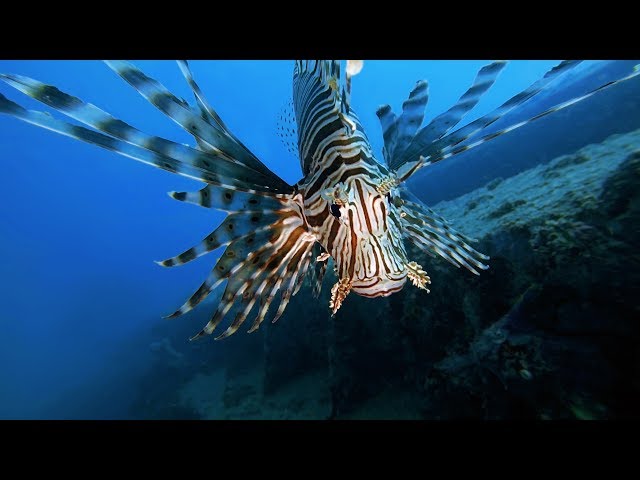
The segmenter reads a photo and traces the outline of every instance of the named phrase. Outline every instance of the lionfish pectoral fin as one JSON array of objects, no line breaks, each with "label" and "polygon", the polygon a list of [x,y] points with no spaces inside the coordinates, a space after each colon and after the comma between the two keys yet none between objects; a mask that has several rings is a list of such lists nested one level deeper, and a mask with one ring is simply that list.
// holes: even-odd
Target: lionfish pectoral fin
[{"label": "lionfish pectoral fin", "polygon": [[[283,314],[290,298],[297,293],[308,270],[312,256],[312,248],[317,239],[308,231],[301,213],[299,194],[286,196],[281,195],[268,201],[280,203],[281,208],[262,212],[238,211],[229,215],[217,229],[197,246],[167,261],[168,266],[181,264],[222,245],[227,245],[207,279],[185,304],[169,317],[174,317],[188,312],[203,300],[219,285],[226,280],[227,284],[219,303],[209,322],[193,339],[211,334],[236,304],[239,309],[233,321],[217,339],[225,338],[236,332],[244,322],[256,305],[259,305],[257,316],[249,331],[254,332],[263,321],[277,292],[281,290],[281,300],[275,319]],[[249,202],[253,198],[248,194],[241,194],[239,199],[227,198],[223,193],[222,198],[229,204],[240,206]]]},{"label": "lionfish pectoral fin", "polygon": [[[405,237],[419,248],[423,248],[429,253],[437,254],[457,267],[463,266],[473,273],[479,275],[479,270],[485,270],[490,268],[485,264],[480,260],[488,260],[489,257],[479,252],[469,245],[470,239],[455,230],[437,214],[433,214],[431,210],[422,204],[403,198],[400,208],[400,215]],[[421,266],[415,264],[413,269],[415,276],[420,277]]]},{"label": "lionfish pectoral fin", "polygon": [[[118,119],[101,109],[64,92],[55,87],[21,75],[1,74],[0,80],[38,101],[47,105],[95,130],[75,125],[55,118],[43,112],[27,110],[3,97],[3,107],[0,111],[32,124],[87,142],[94,144],[164,170],[204,182],[232,188],[249,189],[272,192],[289,192],[293,189],[272,173],[260,171],[220,150],[204,152],[189,147],[160,137],[149,135]],[[227,144],[231,141],[226,137],[220,144]],[[176,103],[182,105],[182,101],[174,97]],[[210,125],[202,129],[214,130]],[[223,138],[224,134],[218,134],[218,138]]]},{"label": "lionfish pectoral fin", "polygon": [[206,115],[199,115],[194,109],[171,93],[168,89],[154,79],[148,76],[134,65],[125,61],[104,61],[108,66],[135,89],[147,100],[185,130],[206,144],[206,151],[226,158],[230,161],[268,177],[272,183],[279,184],[283,187],[287,184],[268,168],[229,131],[220,118],[206,102],[195,82],[187,65],[179,64],[184,75],[195,94],[202,112]]},{"label": "lionfish pectoral fin", "polygon": [[190,68],[186,60],[178,60],[177,63],[185,79],[191,88],[203,119],[209,122],[208,123],[221,131],[226,133],[235,138],[215,111],[209,104],[197,83],[196,83]]},{"label": "lionfish pectoral fin", "polygon": [[106,62],[114,70],[150,102],[195,137],[200,149],[146,134],[100,109],[49,85],[18,75],[0,75],[0,79],[16,89],[82,123],[85,127],[62,121],[45,112],[27,110],[0,94],[0,112],[67,136],[88,142],[162,169],[208,183],[199,192],[169,192],[173,199],[229,212],[222,224],[195,246],[174,257],[157,263],[166,267],[181,265],[220,247],[226,247],[207,278],[183,306],[166,318],[173,318],[188,312],[207,298],[216,287],[227,280],[226,290],[210,321],[193,339],[211,333],[237,303],[240,309],[231,324],[219,338],[229,336],[237,330],[260,299],[260,309],[250,331],[255,331],[265,317],[276,293],[281,289],[282,299],[275,318],[282,315],[290,299],[299,289],[310,264],[316,236],[308,232],[301,195],[258,160],[229,130],[207,102],[193,78],[186,62],[178,63],[196,98],[197,108],[172,94],[164,87],[128,62]]}]

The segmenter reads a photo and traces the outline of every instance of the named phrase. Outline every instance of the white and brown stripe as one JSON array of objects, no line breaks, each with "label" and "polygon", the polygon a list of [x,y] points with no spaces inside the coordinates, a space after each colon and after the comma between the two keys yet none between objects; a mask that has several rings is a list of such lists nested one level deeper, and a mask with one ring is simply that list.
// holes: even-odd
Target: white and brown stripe
[{"label": "white and brown stripe", "polygon": [[[335,262],[339,277],[351,281],[353,292],[370,297],[388,295],[402,288],[406,278],[406,258],[398,214],[386,195],[381,195],[377,189],[381,181],[390,175],[388,169],[374,159],[371,147],[362,126],[353,109],[346,112],[340,106],[340,94],[336,86],[339,78],[324,75],[328,71],[338,71],[330,65],[300,64],[294,74],[294,101],[299,128],[299,146],[302,163],[308,176],[297,185],[304,198],[305,213],[310,229]],[[350,199],[339,207],[339,218],[331,210],[332,206],[321,195],[332,188],[342,183]],[[348,128],[348,124],[355,126],[355,130]]]}]

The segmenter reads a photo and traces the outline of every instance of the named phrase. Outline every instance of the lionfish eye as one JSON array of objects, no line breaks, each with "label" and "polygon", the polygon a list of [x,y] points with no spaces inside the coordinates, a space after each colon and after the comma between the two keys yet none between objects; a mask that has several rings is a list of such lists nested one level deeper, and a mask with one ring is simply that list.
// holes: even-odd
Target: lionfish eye
[{"label": "lionfish eye", "polygon": [[330,211],[333,216],[337,218],[339,218],[341,215],[340,209],[338,205],[334,203],[333,202],[330,206]]}]

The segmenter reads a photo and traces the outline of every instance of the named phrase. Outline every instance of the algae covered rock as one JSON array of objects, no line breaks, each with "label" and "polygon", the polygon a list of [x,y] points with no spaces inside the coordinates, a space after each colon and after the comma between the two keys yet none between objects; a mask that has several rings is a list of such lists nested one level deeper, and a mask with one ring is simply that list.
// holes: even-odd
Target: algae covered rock
[{"label": "algae covered rock", "polygon": [[[488,271],[472,281],[447,266],[446,282],[460,290],[485,294],[480,301],[462,300],[467,324],[486,326],[462,352],[452,352],[435,364],[436,373],[428,384],[430,393],[440,399],[426,402],[428,415],[481,416],[492,418],[602,418],[635,417],[639,415],[633,406],[640,398],[637,379],[640,375],[637,359],[640,352],[640,324],[637,320],[640,302],[640,262],[637,254],[640,195],[640,130],[624,135],[614,135],[602,144],[587,146],[574,154],[561,157],[492,186],[491,196],[471,210],[462,207],[482,194],[483,189],[433,207],[464,232],[480,239],[479,249],[491,255],[491,270],[499,269],[503,285],[491,285]],[[499,300],[491,295],[492,288],[511,306],[503,317],[486,310],[486,305]],[[492,341],[496,328],[505,336],[498,341]],[[461,398],[479,396],[476,402],[461,402]],[[448,405],[458,405],[459,409],[443,408]]]}]

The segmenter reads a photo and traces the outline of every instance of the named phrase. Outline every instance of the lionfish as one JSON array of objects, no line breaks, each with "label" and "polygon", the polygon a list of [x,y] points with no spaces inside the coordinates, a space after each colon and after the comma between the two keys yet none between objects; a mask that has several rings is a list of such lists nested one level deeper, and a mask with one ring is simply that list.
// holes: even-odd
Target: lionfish
[{"label": "lionfish", "polygon": [[422,127],[428,96],[428,82],[419,80],[396,116],[388,104],[377,109],[384,139],[383,162],[376,159],[362,124],[350,103],[352,79],[362,68],[362,61],[347,61],[343,77],[340,61],[296,61],[293,71],[293,105],[297,134],[297,151],[304,178],[291,186],[269,169],[234,135],[205,98],[185,60],[177,63],[194,95],[195,105],[177,97],[129,62],[108,60],[106,64],[156,107],[194,137],[195,148],[155,136],[148,135],[91,104],[29,77],[11,74],[0,75],[5,83],[87,126],[74,125],[40,111],[27,110],[0,94],[0,112],[64,135],[88,142],[156,167],[206,183],[197,192],[169,192],[173,199],[228,212],[223,222],[195,246],[158,264],[165,267],[180,266],[222,246],[226,247],[207,278],[183,306],[167,317],[175,317],[191,311],[225,280],[228,284],[209,322],[193,339],[212,333],[235,303],[239,307],[235,318],[217,340],[235,333],[258,303],[257,315],[248,332],[258,330],[278,292],[282,292],[273,323],[281,316],[309,273],[317,299],[330,257],[338,280],[331,290],[330,310],[334,316],[350,292],[367,297],[388,296],[402,289],[407,281],[429,293],[430,278],[421,265],[407,257],[406,241],[475,274],[487,268],[488,257],[471,247],[472,240],[454,229],[442,218],[409,192],[404,183],[420,169],[466,151],[531,122],[590,97],[597,92],[638,75],[637,71],[548,109],[531,118],[487,134],[486,128],[542,91],[553,81],[578,65],[580,61],[562,61],[532,85],[491,112],[453,131],[494,83],[507,62],[498,61],[482,67],[471,86],[452,107]]}]

